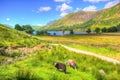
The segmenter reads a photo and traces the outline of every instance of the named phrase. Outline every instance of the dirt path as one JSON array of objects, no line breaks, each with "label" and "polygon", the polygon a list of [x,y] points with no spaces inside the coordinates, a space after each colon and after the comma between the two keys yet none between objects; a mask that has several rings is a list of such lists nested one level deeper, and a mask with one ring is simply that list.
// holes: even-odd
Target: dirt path
[{"label": "dirt path", "polygon": [[59,46],[59,45],[63,47],[68,50],[78,53],[88,55],[93,56],[108,62],[112,62],[114,64],[120,64],[120,61],[112,58],[100,55],[95,53],[89,52],[86,51],[73,48],[71,48],[71,47],[60,44],[52,44],[58,46]]}]

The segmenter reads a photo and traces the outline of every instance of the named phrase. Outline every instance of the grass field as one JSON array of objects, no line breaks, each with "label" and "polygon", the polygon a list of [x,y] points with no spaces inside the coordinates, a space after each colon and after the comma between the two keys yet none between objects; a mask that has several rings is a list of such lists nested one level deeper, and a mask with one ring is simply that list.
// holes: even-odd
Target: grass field
[{"label": "grass field", "polygon": [[1,24],[0,25],[0,47],[5,47],[12,46],[10,47],[19,46],[28,46],[29,47],[34,46],[40,43],[41,43],[41,41],[31,35],[27,34],[24,32],[15,30],[11,28],[5,26]]},{"label": "grass field", "polygon": [[[119,80],[120,75],[120,65],[114,65],[111,63],[106,62],[96,58],[90,56],[80,55],[73,52],[71,52],[61,47],[56,47],[54,46],[50,49],[44,49],[46,50],[36,52],[38,55],[27,58],[21,61],[18,61],[10,65],[8,65],[0,66],[0,80],[19,80]],[[64,63],[69,59],[73,59],[76,60],[78,68],[77,71],[73,69],[68,66],[67,67],[67,74],[65,74],[61,71],[56,70],[56,68],[54,66],[54,62],[58,61]],[[105,75],[100,74],[99,71],[100,69],[104,70],[105,74]]]},{"label": "grass field", "polygon": [[[113,35],[114,36],[106,35],[79,35],[59,36],[32,36],[27,34],[23,32],[17,31],[15,30],[2,25],[0,25],[0,75],[0,80],[119,80],[120,75],[120,65],[115,65],[111,63],[107,62],[91,56],[81,55],[83,54],[77,54],[74,52],[69,51],[59,46],[54,46],[50,44],[53,43],[58,43],[66,45],[71,47],[88,51],[93,52],[118,59],[120,59],[120,38],[117,34],[117,36]],[[65,74],[60,70],[61,71],[55,69],[54,64],[56,62],[60,62],[65,63],[68,59],[72,59],[76,61],[77,63],[78,68],[79,69],[75,70],[71,68],[67,65],[67,74]],[[99,72],[102,70],[102,73]]]},{"label": "grass field", "polygon": [[42,40],[44,40],[55,43],[55,42],[57,43],[61,43],[74,48],[83,50],[93,52],[99,54],[100,54],[114,58],[120,60],[120,38],[118,34],[119,34],[118,32],[116,36],[116,34],[110,35],[112,34],[107,34],[106,36],[106,34],[90,35],[77,35],[61,36],[40,36],[38,37]]}]

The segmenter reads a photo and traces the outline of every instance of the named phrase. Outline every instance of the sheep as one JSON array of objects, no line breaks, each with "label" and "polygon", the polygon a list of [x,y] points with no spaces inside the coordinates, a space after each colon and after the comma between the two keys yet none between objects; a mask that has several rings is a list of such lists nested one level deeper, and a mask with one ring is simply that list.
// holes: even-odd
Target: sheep
[{"label": "sheep", "polygon": [[66,75],[66,65],[62,63],[58,62],[55,62],[54,66],[58,69],[62,69]]},{"label": "sheep", "polygon": [[71,59],[70,59],[65,63],[67,64],[74,69],[76,69],[77,66],[75,61]]}]

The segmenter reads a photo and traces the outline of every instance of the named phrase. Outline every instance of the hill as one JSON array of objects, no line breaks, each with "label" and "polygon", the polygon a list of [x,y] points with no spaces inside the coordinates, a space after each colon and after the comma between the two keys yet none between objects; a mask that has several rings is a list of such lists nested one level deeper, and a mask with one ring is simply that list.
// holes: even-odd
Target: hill
[{"label": "hill", "polygon": [[71,26],[75,24],[80,24],[85,22],[95,17],[102,12],[100,11],[92,11],[94,12],[90,11],[78,11],[80,12],[75,12],[71,13],[68,15],[60,19],[53,23],[54,24],[48,25],[52,28],[56,28],[57,26],[57,28],[63,26]]},{"label": "hill", "polygon": [[[36,55],[30,57],[20,61],[18,61],[10,65],[0,67],[0,80],[35,80],[119,80],[120,75],[119,74],[119,69],[120,65],[115,65],[111,63],[106,62],[97,58],[91,56],[87,56],[82,54],[77,54],[74,52],[69,51],[61,47],[52,46],[52,49],[45,49],[42,51],[35,52]],[[74,59],[77,63],[77,70],[75,70],[67,65],[66,66],[66,72],[68,73],[64,74],[61,70],[56,70],[56,68],[54,66],[54,62],[58,61],[62,63],[64,63],[69,59]],[[53,58],[54,55],[54,60]]]},{"label": "hill", "polygon": [[80,28],[85,29],[89,27],[91,27],[93,29],[97,27],[101,28],[106,27],[108,28],[109,27],[115,26],[119,24],[120,24],[120,3],[110,8],[101,10],[99,11],[92,12],[88,11],[90,12],[86,11],[88,12],[83,11],[79,11],[79,12],[72,13],[58,20],[48,27],[45,27],[45,29],[52,30],[59,30],[63,29],[61,30],[72,29],[82,29]]},{"label": "hill", "polygon": [[94,23],[92,26],[91,24],[91,28],[95,29],[93,28],[97,27],[101,28],[106,27],[108,28],[109,27],[115,26],[119,24],[120,24],[120,3],[115,6],[111,8],[105,10],[107,11],[103,12],[95,18],[93,19]]},{"label": "hill", "polygon": [[0,47],[14,46],[33,46],[39,43],[40,43],[40,41],[30,35],[23,32],[18,31],[14,29],[8,27],[1,24],[0,25]]}]

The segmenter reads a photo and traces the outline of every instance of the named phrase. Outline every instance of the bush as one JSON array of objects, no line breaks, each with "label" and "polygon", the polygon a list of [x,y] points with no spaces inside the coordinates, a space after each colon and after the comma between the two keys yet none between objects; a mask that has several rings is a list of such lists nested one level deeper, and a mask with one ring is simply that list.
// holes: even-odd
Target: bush
[{"label": "bush", "polygon": [[111,27],[107,29],[107,32],[117,32],[118,31],[116,27]]},{"label": "bush", "polygon": [[117,26],[117,30],[120,31],[120,24],[118,25]]},{"label": "bush", "polygon": [[95,28],[95,32],[97,33],[100,33],[100,28]]},{"label": "bush", "polygon": [[71,28],[70,33],[70,34],[74,34],[73,30]]},{"label": "bush", "polygon": [[90,32],[91,34],[91,29],[89,27],[86,32],[89,34]]},{"label": "bush", "polygon": [[16,79],[19,80],[44,80],[42,78],[38,78],[35,74],[33,74],[31,70],[27,69],[20,69],[16,74]]},{"label": "bush", "polygon": [[15,27],[16,30],[23,31],[23,28],[18,24],[16,24]]},{"label": "bush", "polygon": [[103,32],[107,32],[107,28],[105,27],[100,30]]}]

